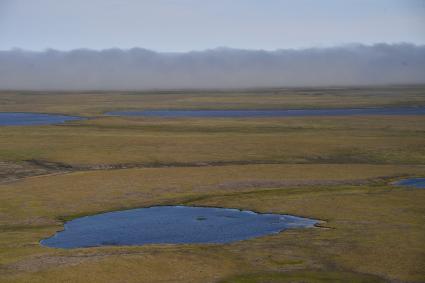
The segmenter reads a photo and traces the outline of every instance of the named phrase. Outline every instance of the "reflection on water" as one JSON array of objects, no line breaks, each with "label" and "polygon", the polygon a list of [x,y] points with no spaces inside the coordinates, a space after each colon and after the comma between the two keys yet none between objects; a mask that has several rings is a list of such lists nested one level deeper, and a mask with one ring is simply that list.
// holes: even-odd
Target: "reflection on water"
[{"label": "reflection on water", "polygon": [[61,123],[68,121],[78,120],[83,119],[80,117],[63,115],[51,114],[32,113],[14,112],[0,112],[0,126],[13,126],[36,125],[45,125]]},{"label": "reflection on water", "polygon": [[405,186],[419,188],[425,188],[425,178],[410,178],[408,179],[404,179],[399,181],[395,183],[395,185],[400,186]]},{"label": "reflection on water", "polygon": [[285,117],[308,116],[340,116],[363,115],[425,115],[425,107],[393,107],[389,108],[368,108],[346,109],[314,109],[280,110],[154,110],[132,111],[115,111],[106,113],[107,115],[116,116],[126,116],[163,117],[217,117],[229,118],[258,117]]},{"label": "reflection on water", "polygon": [[302,228],[313,227],[318,221],[311,219],[279,214],[260,214],[249,211],[242,211],[234,209],[176,206],[156,206],[158,207],[143,208],[112,212],[79,218],[66,223],[64,231],[58,232],[54,236],[41,241],[42,245],[59,248],[74,248],[110,245],[135,245],[171,243],[175,244],[188,243],[227,243],[279,232],[291,228]]}]

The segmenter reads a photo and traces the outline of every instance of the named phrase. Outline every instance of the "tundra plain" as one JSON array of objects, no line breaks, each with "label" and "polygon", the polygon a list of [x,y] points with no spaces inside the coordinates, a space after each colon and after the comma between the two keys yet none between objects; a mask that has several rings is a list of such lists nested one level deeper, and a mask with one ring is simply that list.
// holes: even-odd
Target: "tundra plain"
[{"label": "tundra plain", "polygon": [[[33,92],[1,91],[0,96],[0,112],[25,112],[56,113],[81,116],[89,119],[48,126],[0,126],[0,282],[330,282],[425,282],[425,190],[393,186],[391,183],[401,178],[425,176],[425,116],[378,116],[243,118],[201,118],[109,117],[104,112],[120,110],[167,109],[293,109],[425,106],[425,87],[421,86],[394,87],[320,88],[198,91],[106,92]],[[64,221],[86,215],[131,208],[176,204],[183,205],[225,207],[295,215],[322,220],[321,224],[312,229],[294,229],[277,234],[229,244],[114,246],[66,250],[43,247],[38,242],[62,229]]]}]

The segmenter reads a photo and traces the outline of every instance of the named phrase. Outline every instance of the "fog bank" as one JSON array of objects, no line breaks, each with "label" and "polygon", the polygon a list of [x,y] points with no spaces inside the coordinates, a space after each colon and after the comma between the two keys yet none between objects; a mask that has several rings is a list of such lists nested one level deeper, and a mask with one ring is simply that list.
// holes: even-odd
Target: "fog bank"
[{"label": "fog bank", "polygon": [[425,83],[425,46],[418,46],[407,44],[379,44],[371,46],[356,45],[328,48],[316,48],[297,50],[285,50],[269,51],[220,48],[210,50],[184,53],[161,53],[139,48],[127,50],[111,49],[99,51],[82,49],[70,51],[49,50],[42,52],[35,52],[19,50],[0,51],[0,89],[41,90],[137,90],[160,89],[210,88],[290,87],[307,86],[371,85],[394,84],[418,84]]}]

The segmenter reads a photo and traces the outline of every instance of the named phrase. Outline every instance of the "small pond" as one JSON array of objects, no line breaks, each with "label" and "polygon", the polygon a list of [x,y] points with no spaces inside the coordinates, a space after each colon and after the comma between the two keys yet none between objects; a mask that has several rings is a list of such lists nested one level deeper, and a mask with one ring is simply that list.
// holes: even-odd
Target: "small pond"
[{"label": "small pond", "polygon": [[154,110],[132,111],[117,111],[107,112],[106,115],[115,116],[125,116],[130,117],[134,116],[153,117],[166,117],[170,118],[181,117],[199,117],[233,118],[256,117],[280,117],[325,116],[341,116],[364,115],[425,115],[425,106],[419,107],[399,107],[377,108],[357,108],[335,109],[299,109],[291,110],[287,109],[275,110]]},{"label": "small pond", "polygon": [[407,178],[409,179],[405,179],[395,182],[394,184],[397,186],[404,186],[418,188],[425,188],[425,178]]},{"label": "small pond", "polygon": [[0,112],[0,126],[13,126],[36,125],[46,125],[62,123],[69,121],[84,119],[82,117],[54,114],[33,113],[17,112]]},{"label": "small pond", "polygon": [[234,209],[180,206],[157,206],[155,207],[134,209],[122,211],[111,212],[78,218],[65,223],[64,230],[57,233],[52,237],[42,240],[41,245],[58,248],[79,248],[99,246],[112,246],[158,244],[213,243],[227,243],[277,233],[283,230],[293,228],[305,228],[312,227],[320,221],[288,215],[272,214],[264,214]]}]

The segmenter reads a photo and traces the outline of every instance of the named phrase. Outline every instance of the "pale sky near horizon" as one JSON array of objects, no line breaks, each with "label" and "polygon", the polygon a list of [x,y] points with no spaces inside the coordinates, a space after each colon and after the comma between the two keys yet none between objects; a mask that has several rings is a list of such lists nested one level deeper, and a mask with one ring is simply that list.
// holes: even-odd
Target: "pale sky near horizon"
[{"label": "pale sky near horizon", "polygon": [[245,0],[78,0],[68,1],[46,0],[0,0],[0,50],[19,48],[30,50],[43,50],[47,48],[66,50],[81,48],[99,49],[140,47],[160,51],[171,51],[180,52],[221,47],[274,50],[279,49],[332,46],[350,43],[372,44],[381,42],[390,43],[408,42],[420,45],[425,44],[425,0]]}]

